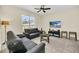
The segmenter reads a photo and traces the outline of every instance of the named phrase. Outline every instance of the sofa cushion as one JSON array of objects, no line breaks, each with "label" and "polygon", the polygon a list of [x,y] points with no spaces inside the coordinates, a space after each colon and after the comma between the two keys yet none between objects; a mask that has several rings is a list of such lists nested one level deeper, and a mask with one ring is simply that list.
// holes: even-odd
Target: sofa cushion
[{"label": "sofa cushion", "polygon": [[36,28],[32,29],[31,28],[31,33],[35,33],[38,32],[38,29]]},{"label": "sofa cushion", "polygon": [[27,50],[21,40],[12,40],[8,42],[8,49],[14,53],[23,53],[27,51]]},{"label": "sofa cushion", "polygon": [[33,47],[37,45],[37,44],[27,38],[22,38],[22,41],[24,45],[27,49],[28,50],[32,49]]},{"label": "sofa cushion", "polygon": [[28,29],[24,29],[25,33],[30,33],[30,30]]},{"label": "sofa cushion", "polygon": [[37,35],[40,33],[31,33],[30,36]]}]

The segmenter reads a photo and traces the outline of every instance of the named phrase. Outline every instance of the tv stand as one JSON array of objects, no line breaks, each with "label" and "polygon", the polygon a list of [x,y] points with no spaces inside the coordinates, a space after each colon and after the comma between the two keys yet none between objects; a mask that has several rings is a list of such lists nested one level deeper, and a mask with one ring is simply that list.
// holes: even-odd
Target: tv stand
[{"label": "tv stand", "polygon": [[50,34],[52,34],[52,36],[57,37],[61,38],[60,37],[60,30],[54,31],[56,30],[51,30],[47,32]]}]

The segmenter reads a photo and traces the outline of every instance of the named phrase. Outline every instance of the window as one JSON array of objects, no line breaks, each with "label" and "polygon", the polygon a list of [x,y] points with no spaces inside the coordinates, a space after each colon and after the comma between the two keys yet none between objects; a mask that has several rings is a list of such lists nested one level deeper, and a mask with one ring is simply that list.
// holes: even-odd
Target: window
[{"label": "window", "polygon": [[35,26],[35,18],[32,16],[24,16],[24,15],[21,17],[22,21],[23,29],[28,28],[34,28]]}]

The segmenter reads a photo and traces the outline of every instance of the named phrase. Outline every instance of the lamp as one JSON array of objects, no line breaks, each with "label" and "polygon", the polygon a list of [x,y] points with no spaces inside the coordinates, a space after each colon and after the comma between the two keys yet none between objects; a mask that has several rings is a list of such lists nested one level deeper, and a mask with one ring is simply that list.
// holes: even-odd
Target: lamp
[{"label": "lamp", "polygon": [[6,28],[8,24],[9,26],[9,21],[6,19],[1,21],[1,25],[3,25],[5,29],[5,42],[6,40]]},{"label": "lamp", "polygon": [[2,45],[4,45],[5,44],[7,40],[6,37],[7,37],[6,30],[7,25],[9,25],[9,23],[8,19],[4,18],[3,20],[2,18],[0,24],[4,26],[5,32],[5,41],[1,44],[1,48],[2,50]]}]

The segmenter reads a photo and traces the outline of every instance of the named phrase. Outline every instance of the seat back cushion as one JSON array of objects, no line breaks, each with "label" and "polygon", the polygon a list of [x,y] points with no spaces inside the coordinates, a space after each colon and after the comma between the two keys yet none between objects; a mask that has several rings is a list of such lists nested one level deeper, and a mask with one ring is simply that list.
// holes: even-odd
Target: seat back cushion
[{"label": "seat back cushion", "polygon": [[14,31],[8,31],[7,34],[7,41],[14,40],[16,37],[13,32]]},{"label": "seat back cushion", "polygon": [[30,30],[28,29],[24,29],[25,33],[30,33]]},{"label": "seat back cushion", "polygon": [[26,33],[30,33],[29,34],[33,33],[38,32],[38,29],[37,28],[33,28],[31,29],[24,29]]}]

